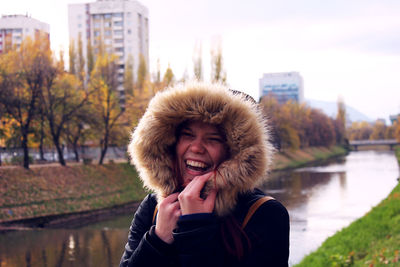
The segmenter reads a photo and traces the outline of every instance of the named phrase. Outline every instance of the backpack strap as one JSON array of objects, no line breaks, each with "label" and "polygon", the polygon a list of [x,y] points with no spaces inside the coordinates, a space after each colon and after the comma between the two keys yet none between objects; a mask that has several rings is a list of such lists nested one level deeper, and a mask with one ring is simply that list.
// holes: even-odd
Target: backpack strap
[{"label": "backpack strap", "polygon": [[265,196],[260,198],[255,202],[253,203],[249,209],[247,214],[242,224],[241,228],[244,229],[251,218],[258,208],[264,203],[275,198],[272,197],[270,196]]},{"label": "backpack strap", "polygon": [[156,217],[158,210],[158,203],[155,207],[153,214],[152,221],[153,225],[155,223]]}]

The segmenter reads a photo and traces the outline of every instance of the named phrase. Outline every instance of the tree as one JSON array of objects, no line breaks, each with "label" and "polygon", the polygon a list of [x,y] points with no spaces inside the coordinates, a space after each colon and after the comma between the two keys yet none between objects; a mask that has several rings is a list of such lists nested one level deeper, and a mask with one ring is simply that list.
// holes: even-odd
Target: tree
[{"label": "tree", "polygon": [[140,90],[142,90],[145,82],[147,79],[147,66],[146,61],[143,55],[141,54],[140,53],[139,60],[139,64],[137,72],[137,78],[136,87]]},{"label": "tree", "polygon": [[370,138],[370,136],[373,130],[371,125],[368,122],[364,121],[362,122],[353,122],[351,126],[347,130],[347,135],[349,139],[350,140],[369,140]]},{"label": "tree", "polygon": [[1,85],[0,83],[1,97],[0,102],[4,109],[15,121],[21,136],[21,144],[24,153],[23,166],[28,169],[29,165],[28,136],[31,131],[31,123],[37,112],[37,101],[39,97],[51,64],[51,52],[49,48],[49,44],[48,39],[42,38],[32,42],[28,37],[22,43],[18,50],[11,50],[6,54],[1,56],[0,65]]},{"label": "tree", "polygon": [[73,40],[70,41],[69,50],[69,72],[72,74],[76,74],[76,54],[74,42]]},{"label": "tree", "polygon": [[174,75],[170,66],[169,64],[168,67],[164,75],[163,79],[163,83],[165,87],[169,87],[167,86],[173,85],[174,81]]},{"label": "tree", "polygon": [[82,85],[85,85],[86,83],[85,78],[86,80],[85,63],[85,59],[83,53],[83,47],[81,35],[79,35],[78,40],[78,57],[77,75]]},{"label": "tree", "polygon": [[94,55],[93,48],[90,41],[89,41],[87,45],[87,72],[89,75],[92,71],[94,67]]},{"label": "tree", "polygon": [[124,83],[124,88],[126,95],[133,95],[134,90],[134,86],[133,67],[134,67],[133,64],[134,64],[133,57],[132,55],[129,55],[126,63],[125,64]]},{"label": "tree", "polygon": [[397,122],[394,124],[396,125],[395,128],[395,136],[398,142],[399,141],[400,143],[400,116],[397,117]]},{"label": "tree", "polygon": [[96,127],[100,141],[99,143],[101,151],[99,162],[99,164],[103,164],[104,158],[107,152],[108,147],[113,137],[113,131],[120,126],[120,118],[124,111],[120,108],[119,99],[117,88],[118,84],[117,73],[117,60],[115,56],[104,53],[98,55],[94,69],[93,69],[90,81],[90,85],[94,92],[91,96],[90,99],[94,115],[97,119]]},{"label": "tree", "polygon": [[214,82],[226,83],[226,73],[223,66],[223,62],[222,49],[220,43],[218,43],[215,47],[211,49],[211,80]]},{"label": "tree", "polygon": [[370,135],[369,139],[374,140],[380,140],[385,139],[386,126],[385,123],[379,120],[377,120],[372,127],[372,131]]},{"label": "tree", "polygon": [[203,76],[202,57],[202,47],[201,42],[200,44],[195,46],[194,52],[193,59],[194,75],[197,80],[201,81],[203,80]]},{"label": "tree", "polygon": [[63,154],[63,145],[61,139],[62,136],[65,132],[66,123],[71,120],[78,111],[86,104],[88,97],[88,93],[79,85],[81,84],[74,75],[66,73],[60,73],[57,78],[57,73],[61,70],[55,69],[53,70],[54,76],[49,75],[44,90],[42,90],[41,99],[42,104],[44,107],[44,113],[47,119],[51,136],[57,151],[60,164],[64,166],[66,165]]},{"label": "tree", "polygon": [[91,107],[85,104],[84,106],[77,111],[71,119],[66,122],[65,129],[65,136],[66,140],[70,146],[72,146],[73,151],[75,156],[75,161],[78,162],[80,161],[79,152],[79,148],[83,148],[87,139],[94,138],[93,128],[95,128],[90,126],[96,125],[96,118],[92,114]]},{"label": "tree", "polygon": [[339,144],[343,144],[345,143],[346,135],[346,109],[344,101],[342,98],[339,98],[337,103],[337,107],[338,109],[336,118],[334,122],[334,126],[336,135],[336,143]]}]

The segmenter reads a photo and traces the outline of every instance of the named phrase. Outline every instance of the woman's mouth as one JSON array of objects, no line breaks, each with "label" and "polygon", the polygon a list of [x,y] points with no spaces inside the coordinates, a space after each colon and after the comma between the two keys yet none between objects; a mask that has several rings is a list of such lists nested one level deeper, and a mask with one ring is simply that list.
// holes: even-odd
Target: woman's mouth
[{"label": "woman's mouth", "polygon": [[204,172],[208,170],[210,167],[211,166],[203,162],[192,160],[186,160],[185,163],[187,168],[192,170],[200,172]]}]

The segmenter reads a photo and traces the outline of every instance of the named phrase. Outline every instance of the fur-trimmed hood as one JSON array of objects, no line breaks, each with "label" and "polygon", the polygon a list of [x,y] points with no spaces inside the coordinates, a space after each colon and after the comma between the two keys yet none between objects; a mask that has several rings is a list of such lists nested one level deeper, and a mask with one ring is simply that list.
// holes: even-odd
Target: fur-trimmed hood
[{"label": "fur-trimmed hood", "polygon": [[271,162],[273,149],[268,140],[268,132],[266,122],[256,104],[249,100],[242,94],[232,92],[223,85],[195,82],[172,87],[156,94],[150,102],[146,111],[133,133],[128,149],[132,162],[136,167],[145,186],[155,192],[159,200],[174,192],[179,188],[174,170],[174,148],[177,141],[176,133],[179,126],[186,121],[200,121],[216,125],[226,134],[227,144],[229,148],[230,157],[218,167],[215,182],[210,180],[205,188],[217,186],[218,190],[215,208],[217,216],[223,216],[229,213],[236,204],[238,194],[252,189],[267,178],[267,173]]}]

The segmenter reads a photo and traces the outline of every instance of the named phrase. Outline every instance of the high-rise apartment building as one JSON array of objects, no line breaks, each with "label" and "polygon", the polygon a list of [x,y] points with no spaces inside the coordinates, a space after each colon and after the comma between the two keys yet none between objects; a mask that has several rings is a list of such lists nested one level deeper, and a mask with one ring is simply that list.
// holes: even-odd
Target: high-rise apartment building
[{"label": "high-rise apartment building", "polygon": [[135,74],[139,65],[140,56],[143,55],[148,67],[149,57],[149,30],[148,9],[137,1],[133,0],[97,0],[96,2],[81,4],[69,4],[69,31],[70,41],[74,42],[74,47],[78,48],[78,40],[80,39],[82,43],[82,51],[85,58],[87,58],[87,47],[90,42],[95,55],[100,43],[103,43],[106,53],[115,54],[118,58],[118,65],[119,69],[118,76],[118,80],[119,84],[118,89],[122,102],[124,98],[124,90],[123,85],[124,81],[125,65],[129,57],[133,56],[133,70]]},{"label": "high-rise apartment building", "polygon": [[291,100],[301,103],[304,102],[304,96],[303,79],[298,72],[285,72],[281,73],[265,73],[259,81],[260,97],[270,95],[276,98],[281,105],[289,100]]},{"label": "high-rise apartment building", "polygon": [[6,52],[14,47],[18,48],[26,37],[29,37],[33,40],[37,39],[40,37],[46,37],[49,41],[49,31],[50,27],[49,24],[39,21],[26,15],[3,15],[0,19],[0,54]]}]

